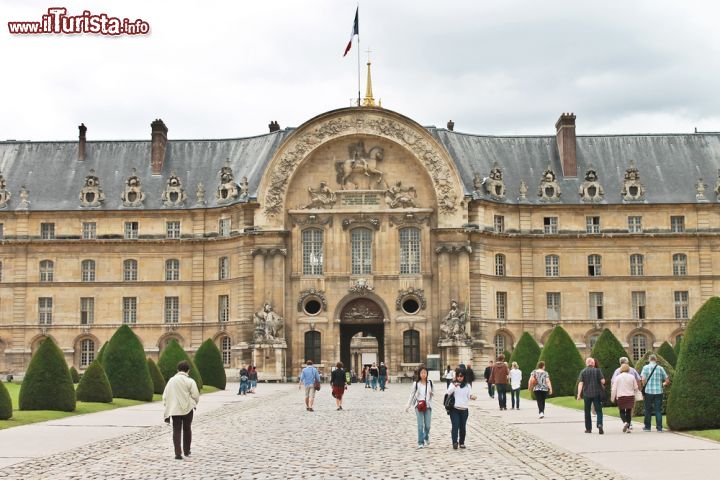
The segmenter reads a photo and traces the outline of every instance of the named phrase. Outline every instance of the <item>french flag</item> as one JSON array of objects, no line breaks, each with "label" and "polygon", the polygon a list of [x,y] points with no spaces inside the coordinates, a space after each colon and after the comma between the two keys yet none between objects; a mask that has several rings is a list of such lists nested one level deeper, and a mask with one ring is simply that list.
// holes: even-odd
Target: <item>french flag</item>
[{"label": "french flag", "polygon": [[351,48],[354,36],[359,35],[359,6],[356,10],[351,36],[349,41],[346,47],[344,52],[343,57],[347,55]]}]

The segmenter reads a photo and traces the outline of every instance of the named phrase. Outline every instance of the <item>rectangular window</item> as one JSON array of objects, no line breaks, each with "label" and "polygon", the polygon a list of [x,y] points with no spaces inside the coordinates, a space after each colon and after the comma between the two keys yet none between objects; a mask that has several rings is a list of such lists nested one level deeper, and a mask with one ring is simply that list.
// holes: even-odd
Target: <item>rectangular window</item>
[{"label": "rectangular window", "polygon": [[591,320],[600,320],[604,318],[603,303],[603,292],[590,292],[589,297],[590,310],[589,315]]},{"label": "rectangular window", "polygon": [[642,216],[628,216],[628,233],[642,233]]},{"label": "rectangular window", "polygon": [[496,315],[498,320],[506,320],[507,308],[507,292],[496,292]]},{"label": "rectangular window", "polygon": [[229,257],[220,257],[218,263],[218,280],[224,280],[229,278]]},{"label": "rectangular window", "polygon": [[139,239],[139,227],[138,222],[125,222],[124,239]]},{"label": "rectangular window", "polygon": [[547,306],[547,320],[554,321],[559,321],[561,317],[561,296],[560,292],[546,292]]},{"label": "rectangular window", "polygon": [[600,216],[586,216],[586,233],[591,234],[600,234]]},{"label": "rectangular window", "polygon": [[558,217],[544,217],[544,234],[558,234]]},{"label": "rectangular window", "polygon": [[303,275],[323,275],[323,230],[314,229],[307,229],[302,232],[303,264]]},{"label": "rectangular window", "polygon": [[411,330],[403,332],[403,363],[420,363],[420,351],[419,332],[415,330]]},{"label": "rectangular window", "polygon": [[352,268],[351,272],[353,275],[364,274],[370,274],[372,269],[372,232],[366,228],[354,228],[351,233],[351,254]]},{"label": "rectangular window", "polygon": [[38,297],[39,323],[41,325],[52,325],[52,313],[53,301],[52,297]]},{"label": "rectangular window", "polygon": [[97,239],[96,228],[96,222],[83,222],[82,227],[82,239]]},{"label": "rectangular window", "polygon": [[80,321],[81,325],[90,325],[94,323],[94,298],[90,297],[82,297],[80,300]]},{"label": "rectangular window", "polygon": [[218,229],[219,236],[225,237],[230,236],[231,223],[231,219],[227,218],[224,218],[219,220]]},{"label": "rectangular window", "polygon": [[55,239],[55,224],[53,223],[41,223],[41,239]]},{"label": "rectangular window", "polygon": [[559,256],[555,255],[549,255],[545,257],[545,273],[547,277],[559,277]]},{"label": "rectangular window", "polygon": [[165,313],[164,315],[165,323],[179,323],[179,297],[174,296],[172,297],[165,297]]},{"label": "rectangular window", "polygon": [[505,229],[504,218],[504,216],[500,215],[495,215],[494,218],[494,226],[493,228],[495,233],[504,233]]},{"label": "rectangular window", "polygon": [[218,322],[229,322],[229,295],[220,295],[218,298]]},{"label": "rectangular window", "polygon": [[123,323],[128,324],[133,324],[137,323],[137,297],[123,297]]},{"label": "rectangular window", "polygon": [[643,291],[632,291],[632,310],[633,319],[646,319],[646,293]]},{"label": "rectangular window", "polygon": [[400,230],[400,274],[420,274],[420,230],[415,228],[405,228]]},{"label": "rectangular window", "polygon": [[181,239],[180,225],[180,221],[167,221],[166,224],[166,237],[169,239]]},{"label": "rectangular window", "polygon": [[685,216],[671,216],[671,232],[676,233],[680,233],[685,232]]},{"label": "rectangular window", "polygon": [[675,317],[677,319],[688,319],[689,303],[689,298],[688,291],[674,291]]}]

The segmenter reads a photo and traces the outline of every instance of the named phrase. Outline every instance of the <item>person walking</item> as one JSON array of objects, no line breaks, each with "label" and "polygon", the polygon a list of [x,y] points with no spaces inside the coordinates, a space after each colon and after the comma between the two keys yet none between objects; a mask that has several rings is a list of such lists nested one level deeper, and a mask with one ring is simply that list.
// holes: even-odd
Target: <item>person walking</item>
[{"label": "person walking", "polygon": [[249,393],[256,393],[257,384],[258,380],[258,376],[257,369],[255,365],[250,365],[248,374],[249,380]]},{"label": "person walking", "polygon": [[[663,367],[658,364],[656,355],[652,354],[649,357],[649,363],[643,367],[641,372],[642,384],[642,388],[644,399],[644,426],[643,431],[651,431],[651,416],[652,410],[654,410],[656,423],[656,428],[658,432],[662,432],[663,428],[662,423],[662,409],[663,387],[669,385],[669,376]],[[712,392],[706,392],[708,395]]]},{"label": "person walking", "polygon": [[[642,388],[642,380],[640,375],[636,369],[630,367],[628,357],[619,357],[619,362],[620,366],[615,370],[611,378],[611,385],[613,385],[617,377],[621,372],[622,365],[626,363],[629,367],[629,373],[635,378],[638,390]],[[630,433],[633,429],[632,416],[631,414],[628,423],[628,429]]]},{"label": "person walking", "polygon": [[405,409],[406,413],[413,406],[416,414],[418,433],[417,441],[419,449],[429,445],[429,434],[431,425],[432,411],[433,384],[432,380],[428,379],[428,372],[427,367],[421,365],[418,370],[418,380],[414,383],[412,392]]},{"label": "person walking", "polygon": [[635,401],[635,395],[639,391],[637,382],[633,375],[629,373],[631,369],[627,363],[623,363],[620,367],[621,374],[613,377],[611,388],[611,401],[616,402],[618,407],[621,419],[624,423],[623,428],[623,433],[631,433],[631,430],[629,429],[632,418],[632,413]]},{"label": "person walking", "polygon": [[370,385],[370,374],[369,372],[370,366],[365,366],[363,370],[363,374],[362,374],[365,385],[366,390],[367,389],[371,388]]},{"label": "person walking", "polygon": [[312,360],[307,360],[306,365],[303,369],[299,377],[299,389],[304,387],[305,393],[305,397],[306,411],[313,412],[313,406],[316,390],[315,386],[320,384],[320,375],[317,369],[313,365]]},{"label": "person walking", "polygon": [[387,366],[383,363],[385,362],[381,362],[379,368],[378,367],[380,389],[381,391],[385,391],[387,379],[388,377],[388,371]]},{"label": "person walking", "polygon": [[452,426],[451,431],[451,438],[454,449],[465,449],[466,430],[466,426],[468,418],[468,408],[470,400],[475,400],[475,396],[472,395],[470,386],[465,382],[465,373],[464,369],[456,368],[455,373],[455,379],[447,391],[447,396],[454,396],[454,404],[449,413]]},{"label": "person walking", "polygon": [[511,397],[511,409],[517,408],[519,411],[520,397],[520,393],[522,377],[522,372],[519,368],[517,362],[512,362],[512,367],[510,371]]},{"label": "person walking", "polygon": [[543,419],[545,415],[545,405],[548,395],[552,395],[552,386],[549,375],[545,370],[545,363],[541,361],[537,363],[537,367],[531,374],[528,383],[528,389],[533,391],[535,396],[539,414],[539,418]]},{"label": "person walking", "polygon": [[472,388],[473,383],[475,380],[475,376],[474,371],[473,371],[471,362],[468,362],[465,368],[466,382]]},{"label": "person walking", "polygon": [[342,410],[342,399],[345,392],[347,381],[346,374],[342,362],[338,362],[335,369],[332,371],[331,376],[332,396],[335,398],[337,410]]},{"label": "person walking", "polygon": [[373,363],[369,370],[370,378],[371,383],[373,391],[377,391],[377,387],[379,374],[379,370],[376,364],[377,363]]},{"label": "person walking", "polygon": [[451,369],[450,365],[447,365],[446,370],[444,376],[444,378],[446,382],[446,388],[449,388],[451,383],[454,378],[454,371]]},{"label": "person walking", "polygon": [[250,385],[249,378],[249,372],[247,368],[244,367],[239,370],[239,388],[238,395],[246,395]]},{"label": "person walking", "polygon": [[177,372],[167,383],[162,396],[165,408],[164,413],[165,422],[169,422],[172,418],[173,436],[173,442],[176,460],[183,460],[183,453],[188,458],[191,454],[192,435],[191,426],[193,418],[193,413],[199,401],[199,391],[196,383],[188,374],[190,366],[188,361],[180,361],[177,366]]},{"label": "person walking", "polygon": [[577,400],[584,399],[585,433],[592,433],[591,405],[594,405],[597,417],[597,427],[600,435],[604,434],[602,404],[605,392],[604,388],[605,380],[601,369],[595,367],[595,362],[593,358],[586,358],[586,367],[580,373],[578,379],[578,387]]},{"label": "person walking", "polygon": [[506,396],[509,373],[509,369],[504,360],[505,360],[504,354],[500,354],[497,358],[497,360],[490,374],[489,383],[495,385],[498,397],[499,406],[500,410],[507,410],[507,405]]},{"label": "person walking", "polygon": [[484,377],[487,385],[488,391],[490,398],[494,399],[495,392],[494,387],[494,385],[489,382],[489,379],[492,372],[492,370],[494,366],[494,361],[490,360],[489,365],[485,368],[484,373]]}]

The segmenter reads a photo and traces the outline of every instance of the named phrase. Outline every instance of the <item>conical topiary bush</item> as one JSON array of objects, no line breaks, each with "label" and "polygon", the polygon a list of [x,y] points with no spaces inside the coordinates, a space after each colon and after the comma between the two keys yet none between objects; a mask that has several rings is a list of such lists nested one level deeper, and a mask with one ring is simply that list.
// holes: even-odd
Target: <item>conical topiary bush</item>
[{"label": "conical topiary bush", "polygon": [[605,379],[605,386],[606,394],[604,404],[611,405],[610,399],[611,387],[611,379],[614,372],[620,365],[619,358],[628,356],[626,350],[610,330],[606,328],[602,332],[594,346],[591,353],[591,357],[596,359]]},{"label": "conical topiary bush", "polygon": [[13,414],[13,410],[12,403],[9,393],[2,381],[0,381],[0,420],[6,420],[11,418]]},{"label": "conical topiary bush", "polygon": [[671,365],[675,368],[677,363],[677,357],[675,352],[672,346],[666,341],[657,349],[657,354],[661,356]]},{"label": "conical topiary bush", "polygon": [[512,354],[509,350],[504,350],[503,354],[505,359],[504,361],[507,362],[509,362],[511,358]]},{"label": "conical topiary bush", "polygon": [[226,384],[226,376],[222,357],[220,351],[211,339],[207,339],[200,346],[194,356],[194,361],[198,369],[204,384],[214,386],[224,391]]},{"label": "conical topiary bush", "polygon": [[[671,383],[663,389],[662,412],[666,414],[669,395],[673,387],[672,383],[676,373],[675,369],[671,366],[669,362],[660,355],[656,353],[657,363],[658,365],[663,367],[668,375]],[[633,410],[633,416],[644,415],[644,400],[636,401]],[[636,369],[640,374],[644,366],[648,364],[648,359],[652,352],[648,352],[637,364]]]},{"label": "conical topiary bush", "polygon": [[74,366],[71,366],[69,370],[73,383],[73,384],[77,384],[80,380],[80,376],[78,372],[75,368]]},{"label": "conical topiary bush", "polygon": [[510,364],[515,361],[522,373],[521,389],[526,389],[530,373],[535,369],[541,352],[541,348],[537,342],[528,332],[524,332],[518,341],[510,359]]},{"label": "conical topiary bush", "polygon": [[196,383],[200,391],[203,383],[200,373],[192,360],[174,338],[166,346],[162,352],[159,359],[158,366],[166,382],[177,373],[177,366],[180,361],[185,360],[189,362],[191,367],[188,374]]},{"label": "conical topiary bush", "polygon": [[113,397],[132,399],[144,401],[151,401],[153,397],[153,385],[147,365],[144,349],[139,339],[128,325],[122,325],[112,337],[105,348],[102,358],[102,363],[112,388]]},{"label": "conical topiary bush", "polygon": [[166,383],[156,363],[149,357],[147,360],[148,367],[153,384],[154,392],[156,394],[163,394],[166,384]]},{"label": "conical topiary bush", "polygon": [[[678,338],[680,339],[677,339],[673,349],[675,353],[676,359],[679,359],[681,346],[682,344],[682,338]],[[677,365],[677,360],[676,363]]]},{"label": "conical topiary bush", "polygon": [[667,418],[669,427],[674,430],[709,429],[720,428],[720,397],[717,393],[720,389],[720,377],[714,373],[720,371],[720,298],[712,297],[696,312],[686,328],[682,343],[672,390],[669,396]]},{"label": "conical topiary bush", "polygon": [[63,354],[51,338],[46,338],[40,345],[31,360],[20,388],[19,399],[19,410],[51,410],[71,412],[75,410],[76,406],[75,390],[69,370]]},{"label": "conical topiary bush", "polygon": [[113,399],[112,389],[106,374],[102,366],[98,360],[94,360],[86,370],[83,375],[76,392],[78,401],[88,402],[111,403]]},{"label": "conical topiary bush", "polygon": [[576,394],[575,389],[579,373],[584,367],[584,363],[579,351],[569,335],[562,327],[558,325],[553,329],[546,342],[539,358],[539,361],[544,361],[548,373],[553,387],[553,396],[570,396]]},{"label": "conical topiary bush", "polygon": [[95,357],[95,359],[99,361],[103,367],[104,369],[104,354],[107,346],[109,342],[105,342],[100,349]]}]

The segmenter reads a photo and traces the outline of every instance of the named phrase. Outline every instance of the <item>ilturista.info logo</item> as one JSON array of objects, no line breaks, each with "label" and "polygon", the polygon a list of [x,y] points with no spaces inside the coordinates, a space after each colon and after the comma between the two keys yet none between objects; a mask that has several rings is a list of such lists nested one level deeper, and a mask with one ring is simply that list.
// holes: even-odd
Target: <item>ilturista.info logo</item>
[{"label": "ilturista.info logo", "polygon": [[47,9],[47,14],[42,15],[40,21],[8,21],[9,33],[14,35],[67,34],[73,35],[82,34],[107,35],[115,36],[124,35],[147,35],[150,31],[149,23],[141,19],[118,18],[104,13],[95,14],[86,9],[80,15],[68,15],[67,9],[63,7],[52,7]]}]

